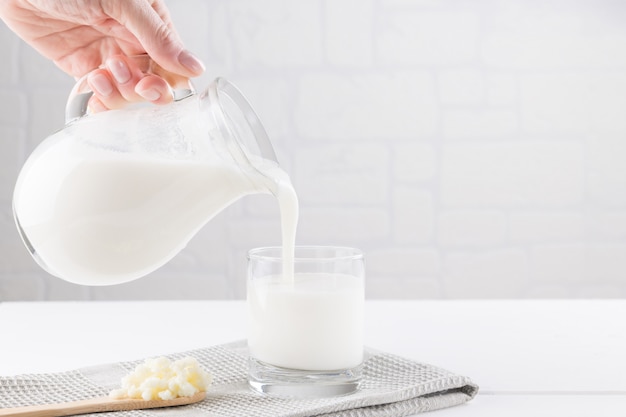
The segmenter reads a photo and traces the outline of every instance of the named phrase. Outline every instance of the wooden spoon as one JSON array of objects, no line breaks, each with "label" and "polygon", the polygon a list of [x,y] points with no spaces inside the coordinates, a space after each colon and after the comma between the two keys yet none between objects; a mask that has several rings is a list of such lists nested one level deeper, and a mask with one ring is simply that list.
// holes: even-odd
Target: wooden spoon
[{"label": "wooden spoon", "polygon": [[60,403],[0,409],[0,417],[50,417],[67,416],[90,413],[117,411],[124,411],[140,409],[157,408],[185,405],[201,401],[206,397],[206,392],[199,392],[194,395],[189,397],[180,397],[170,400],[154,400],[126,399],[115,399],[107,397],[100,397],[91,399]]}]

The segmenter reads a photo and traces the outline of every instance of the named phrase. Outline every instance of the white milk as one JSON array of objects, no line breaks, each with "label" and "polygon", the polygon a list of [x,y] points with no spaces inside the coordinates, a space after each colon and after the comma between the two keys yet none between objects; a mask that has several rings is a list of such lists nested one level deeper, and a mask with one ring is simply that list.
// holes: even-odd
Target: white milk
[{"label": "white milk", "polygon": [[359,365],[363,358],[363,315],[364,291],[362,279],[350,275],[315,273],[295,273],[292,283],[280,276],[269,276],[248,280],[248,297],[249,319],[248,342],[251,356],[263,362],[286,368],[312,370],[335,370],[351,368]]},{"label": "white milk", "polygon": [[[258,193],[274,193],[280,204],[286,258],[292,257],[298,213],[297,198],[287,174],[274,163],[258,161],[263,174],[254,169],[240,170],[232,160],[216,155],[226,149],[212,149],[205,132],[188,131],[186,136],[200,135],[206,147],[191,154],[197,159],[186,160],[186,138],[180,139],[179,131],[161,133],[175,145],[166,144],[166,151],[182,142],[182,157],[167,158],[157,152],[122,153],[100,146],[84,146],[99,132],[91,126],[78,124],[68,132],[60,132],[52,145],[42,149],[25,164],[16,187],[14,202],[16,218],[34,257],[51,273],[70,282],[87,285],[106,285],[122,283],[144,276],[166,263],[180,251],[202,226],[228,205],[246,195]],[[122,131],[112,138],[122,141],[133,134]],[[113,118],[106,135],[116,128]],[[152,146],[141,142],[138,146]],[[107,143],[108,137],[99,142]]]}]

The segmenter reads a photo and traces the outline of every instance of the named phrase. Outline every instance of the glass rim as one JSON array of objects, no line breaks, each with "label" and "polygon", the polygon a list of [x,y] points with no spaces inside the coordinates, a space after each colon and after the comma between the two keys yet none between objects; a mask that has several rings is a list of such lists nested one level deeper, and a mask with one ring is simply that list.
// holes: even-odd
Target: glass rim
[{"label": "glass rim", "polygon": [[[363,259],[363,251],[357,248],[346,246],[324,245],[295,245],[294,262],[330,261],[355,260]],[[282,255],[283,246],[268,246],[266,247],[260,247],[249,250],[247,256],[247,260],[281,261],[284,259]],[[310,255],[299,256],[297,251],[316,251],[324,255],[316,256]],[[323,251],[333,251],[332,254],[323,254]]]}]

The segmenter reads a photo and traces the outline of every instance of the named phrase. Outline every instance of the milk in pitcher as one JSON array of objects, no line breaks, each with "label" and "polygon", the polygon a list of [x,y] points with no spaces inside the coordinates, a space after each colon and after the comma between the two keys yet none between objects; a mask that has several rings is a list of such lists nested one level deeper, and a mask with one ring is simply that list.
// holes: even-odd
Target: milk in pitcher
[{"label": "milk in pitcher", "polygon": [[[297,197],[286,173],[275,163],[253,155],[246,155],[254,161],[245,169],[233,162],[226,145],[206,139],[206,125],[188,122],[185,118],[196,117],[192,111],[150,107],[133,113],[133,117],[139,120],[144,116],[163,123],[153,127],[152,135],[145,135],[142,123],[126,123],[124,112],[112,111],[92,115],[68,127],[47,140],[47,145],[37,149],[22,169],[14,196],[14,209],[17,224],[25,243],[37,261],[50,273],[73,283],[88,285],[107,285],[123,283],[144,276],[162,266],[177,254],[204,224],[227,206],[246,195],[268,192],[276,196],[280,204],[285,251],[293,251],[298,213]],[[143,136],[147,138],[133,145],[141,149],[137,152],[120,152],[118,147]],[[174,106],[192,106],[193,102],[180,102]],[[105,125],[106,130],[93,128]]]}]

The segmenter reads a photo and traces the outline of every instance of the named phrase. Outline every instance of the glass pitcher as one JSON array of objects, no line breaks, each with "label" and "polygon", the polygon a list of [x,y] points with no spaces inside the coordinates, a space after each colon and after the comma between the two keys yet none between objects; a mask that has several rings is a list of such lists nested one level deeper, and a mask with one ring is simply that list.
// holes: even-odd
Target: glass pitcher
[{"label": "glass pitcher", "polygon": [[87,115],[87,103],[91,93],[84,78],[77,83],[68,99],[65,127],[42,142],[28,158],[19,175],[14,192],[13,207],[15,222],[25,245],[41,267],[53,275],[73,283],[88,285],[110,285],[134,280],[156,270],[177,254],[204,224],[224,208],[242,196],[258,193],[275,193],[281,183],[289,179],[279,167],[269,139],[256,114],[241,93],[226,80],[218,78],[201,93],[196,95],[190,82],[167,74],[148,59],[144,59],[143,70],[163,76],[173,89],[174,102],[164,106],[142,105]]}]

